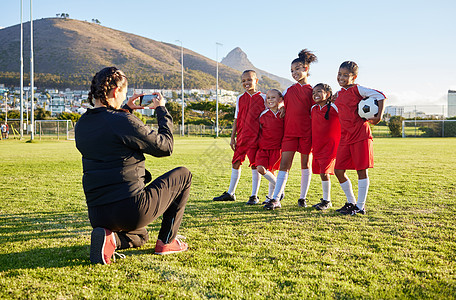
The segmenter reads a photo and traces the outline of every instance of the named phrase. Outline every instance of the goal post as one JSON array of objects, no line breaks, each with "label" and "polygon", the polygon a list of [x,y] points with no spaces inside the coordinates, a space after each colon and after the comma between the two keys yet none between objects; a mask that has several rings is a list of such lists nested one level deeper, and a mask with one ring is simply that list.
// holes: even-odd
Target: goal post
[{"label": "goal post", "polygon": [[61,139],[74,140],[74,123],[70,120],[35,120],[35,134],[40,138],[54,138]]},{"label": "goal post", "polygon": [[456,120],[402,120],[402,138],[409,137],[456,137]]}]

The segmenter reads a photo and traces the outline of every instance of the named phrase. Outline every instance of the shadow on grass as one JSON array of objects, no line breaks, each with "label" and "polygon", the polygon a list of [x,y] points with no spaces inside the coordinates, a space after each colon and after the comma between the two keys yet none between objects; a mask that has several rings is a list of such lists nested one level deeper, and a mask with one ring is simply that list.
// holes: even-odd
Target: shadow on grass
[{"label": "shadow on grass", "polygon": [[60,239],[78,236],[81,232],[85,232],[90,224],[86,212],[75,212],[71,213],[65,212],[34,212],[32,213],[10,214],[0,215],[0,243],[23,241],[32,239],[55,238],[59,238]]},{"label": "shadow on grass", "polygon": [[49,248],[37,248],[25,251],[4,254],[0,254],[0,271],[7,271],[23,269],[50,268],[56,268],[73,266],[86,265],[90,265],[89,256],[89,245],[85,246],[73,246]]}]

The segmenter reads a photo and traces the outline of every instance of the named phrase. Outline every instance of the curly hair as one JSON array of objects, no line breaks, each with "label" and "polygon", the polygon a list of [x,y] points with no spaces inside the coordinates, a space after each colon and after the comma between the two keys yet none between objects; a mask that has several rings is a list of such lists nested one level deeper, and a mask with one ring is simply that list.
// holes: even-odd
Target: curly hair
[{"label": "curly hair", "polygon": [[312,63],[317,61],[317,58],[315,54],[307,49],[304,49],[300,51],[297,58],[292,61],[292,64],[297,63],[301,63],[305,66],[309,66]]},{"label": "curly hair", "polygon": [[91,105],[94,106],[93,98],[99,100],[102,104],[112,108],[112,107],[107,100],[107,96],[114,88],[118,87],[122,88],[126,86],[127,82],[127,78],[123,72],[115,67],[107,67],[96,73],[92,80],[89,94],[88,95],[88,100]]}]

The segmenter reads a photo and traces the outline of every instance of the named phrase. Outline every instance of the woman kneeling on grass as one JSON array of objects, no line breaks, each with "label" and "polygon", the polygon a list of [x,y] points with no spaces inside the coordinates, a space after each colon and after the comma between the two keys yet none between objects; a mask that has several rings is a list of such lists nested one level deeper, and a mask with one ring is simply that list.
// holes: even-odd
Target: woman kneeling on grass
[{"label": "woman kneeling on grass", "polygon": [[160,93],[153,93],[157,96],[151,108],[155,108],[159,129],[155,131],[151,130],[132,114],[132,110],[144,108],[133,103],[140,95],[134,94],[121,109],[121,105],[126,98],[127,88],[127,79],[123,72],[114,67],[103,68],[93,78],[88,99],[94,109],[88,109],[75,126],[76,147],[82,155],[83,171],[84,172],[82,181],[87,203],[89,217],[93,230],[91,236],[90,259],[92,263],[110,264],[116,249],[123,249],[142,246],[149,238],[145,227],[160,216],[164,215],[155,248],[155,254],[167,254],[188,250],[188,245],[175,237],[181,223],[190,190],[192,175],[186,168],[180,167],[170,171],[157,178],[146,186],[151,180],[151,175],[145,168],[145,153],[158,157],[171,155],[173,148],[172,119],[165,107],[165,101]]}]

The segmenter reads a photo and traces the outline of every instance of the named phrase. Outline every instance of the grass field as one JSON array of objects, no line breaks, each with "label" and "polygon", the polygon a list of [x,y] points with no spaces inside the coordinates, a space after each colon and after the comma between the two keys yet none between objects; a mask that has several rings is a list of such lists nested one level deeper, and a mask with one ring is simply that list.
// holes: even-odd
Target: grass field
[{"label": "grass field", "polygon": [[[250,195],[250,170],[244,167],[237,193],[238,202],[214,203],[211,199],[227,189],[229,181],[231,153],[227,139],[187,138],[177,139],[173,157],[158,159],[148,156],[146,164],[154,177],[180,164],[186,166],[194,173],[193,187],[180,233],[185,236],[190,248],[188,252],[165,256],[152,255],[159,226],[159,220],[148,226],[152,240],[142,248],[122,251],[127,257],[107,266],[89,264],[90,229],[81,182],[82,170],[80,156],[72,141],[45,141],[31,143],[15,140],[0,140],[1,165],[0,224],[0,299],[205,299],[209,298],[232,299],[304,299],[308,298],[365,299],[416,298],[421,299],[456,299],[456,154],[456,138],[408,139],[375,139],[375,168],[369,172],[371,183],[367,203],[367,215],[354,217],[339,215],[333,211],[344,204],[345,199],[336,179],[332,176],[332,196],[335,207],[324,213],[298,207],[300,172],[296,161],[290,174],[282,209],[275,211],[265,211],[259,206],[246,206],[245,202]],[[313,175],[309,195],[311,205],[322,197],[319,176]],[[260,192],[262,200],[267,190],[267,181],[263,180]],[[356,178],[354,172],[347,172],[356,189]]]}]

